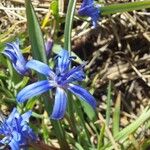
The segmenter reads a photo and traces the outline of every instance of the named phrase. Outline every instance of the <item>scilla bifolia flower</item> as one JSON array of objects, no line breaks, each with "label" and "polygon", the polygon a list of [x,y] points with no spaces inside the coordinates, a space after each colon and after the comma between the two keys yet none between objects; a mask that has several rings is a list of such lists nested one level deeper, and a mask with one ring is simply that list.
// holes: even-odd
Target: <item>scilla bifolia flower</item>
[{"label": "scilla bifolia flower", "polygon": [[0,140],[0,143],[7,145],[8,144],[12,150],[20,150],[21,148],[23,149],[27,149],[27,145],[31,142],[35,141],[37,138],[28,124],[30,116],[31,116],[32,112],[30,111],[27,112],[21,115],[18,112],[16,108],[15,107],[11,113],[8,118],[3,120],[0,125],[0,135],[4,137],[2,138],[4,139]]},{"label": "scilla bifolia flower", "polygon": [[19,40],[14,41],[16,42],[8,43],[7,42],[6,47],[2,53],[9,58],[12,62],[14,68],[19,74],[24,75],[28,74],[28,68],[27,70],[25,66],[27,61],[26,61],[21,52],[19,48]]},{"label": "scilla bifolia flower", "polygon": [[100,7],[95,5],[94,2],[94,0],[83,0],[83,1],[80,8],[78,12],[79,15],[83,16],[87,16],[91,17],[93,24],[94,27],[96,27],[98,19],[99,19],[100,15]]},{"label": "scilla bifolia flower", "polygon": [[74,67],[70,70],[69,71],[69,66],[71,61],[73,57],[70,57],[68,51],[63,49],[62,49],[58,55],[57,58],[57,65],[55,71],[55,72],[47,65],[41,62],[36,60],[32,60],[27,63],[26,66],[28,68],[33,69],[40,73],[45,75],[47,78],[47,80],[39,81],[35,83],[31,84],[27,86],[18,93],[17,98],[18,102],[23,102],[30,98],[43,93],[54,88],[56,88],[55,100],[53,110],[51,117],[51,118],[56,119],[61,119],[64,115],[66,107],[67,101],[67,95],[66,90],[68,90],[85,101],[89,104],[94,108],[96,107],[96,102],[93,96],[86,90],[80,86],[74,83],[74,82],[81,81],[83,80],[85,76],[83,70],[84,65],[79,65],[81,66]]}]

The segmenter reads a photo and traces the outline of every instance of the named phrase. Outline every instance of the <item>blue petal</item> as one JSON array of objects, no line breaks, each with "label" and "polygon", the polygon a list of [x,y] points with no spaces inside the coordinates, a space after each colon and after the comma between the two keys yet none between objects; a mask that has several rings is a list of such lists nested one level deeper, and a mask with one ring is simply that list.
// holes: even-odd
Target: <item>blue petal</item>
[{"label": "blue petal", "polygon": [[10,148],[11,146],[11,150],[19,150],[20,148],[19,149],[19,144],[20,143],[16,142],[13,138],[9,144]]},{"label": "blue petal", "polygon": [[5,144],[5,145],[9,143],[11,139],[11,137],[7,136],[5,137],[1,140],[0,139],[0,143]]},{"label": "blue petal", "polygon": [[85,77],[85,75],[83,69],[84,65],[80,65],[80,66],[72,68],[72,69],[62,76],[62,78],[61,79],[65,82],[63,83],[68,83],[76,81],[82,81]]},{"label": "blue petal", "polygon": [[93,26],[96,27],[98,19],[99,19],[100,15],[100,8],[97,6],[95,6],[93,0],[84,0],[78,12],[79,14],[79,15],[83,16],[87,16],[91,17],[93,22]]},{"label": "blue petal", "polygon": [[68,89],[69,90],[74,94],[82,99],[89,104],[95,109],[96,107],[96,100],[95,99],[88,91],[77,85],[71,84],[69,84]]},{"label": "blue petal", "polygon": [[89,5],[93,5],[94,1],[95,0],[83,0],[82,5],[81,3],[81,8],[85,7]]},{"label": "blue petal", "polygon": [[13,108],[12,112],[11,113],[6,121],[9,125],[13,120],[16,113],[18,113],[16,108]]},{"label": "blue petal", "polygon": [[19,58],[21,62],[24,62],[25,60],[19,48],[19,42],[17,39],[16,41],[11,43],[7,43],[6,46],[5,50],[8,50],[14,52],[18,58]]},{"label": "blue petal", "polygon": [[16,42],[8,43],[7,42],[6,47],[3,53],[3,54],[9,58],[12,62],[14,68],[19,74],[24,75],[26,74],[27,70],[25,67],[26,61],[20,51],[19,47],[19,43],[17,40]]},{"label": "blue petal", "polygon": [[54,105],[53,110],[51,117],[52,119],[56,119],[57,120],[63,118],[63,117],[65,113],[67,101],[67,95],[65,91],[64,90],[64,89],[57,87],[56,92]]},{"label": "blue petal", "polygon": [[19,102],[23,102],[27,100],[28,99],[41,94],[47,91],[47,90],[52,89],[54,84],[53,83],[53,82],[46,80],[42,81],[40,81],[29,85],[27,86],[23,89],[17,94],[17,101]]},{"label": "blue petal", "polygon": [[19,74],[24,75],[26,74],[28,70],[27,70],[25,66],[26,64],[26,62],[24,62],[24,63],[19,60],[17,60],[15,64],[14,62],[13,65],[14,68]]},{"label": "blue petal", "polygon": [[14,53],[8,50],[4,50],[6,51],[2,52],[5,56],[9,58],[12,62],[16,62],[17,58],[16,58]]},{"label": "blue petal", "polygon": [[14,131],[10,134],[12,134],[14,140],[18,142],[22,141],[21,140],[21,133],[17,132],[18,131]]},{"label": "blue petal", "polygon": [[33,69],[40,73],[52,78],[56,77],[55,76],[55,74],[52,70],[51,68],[50,70],[50,67],[48,65],[37,60],[31,60],[27,62],[26,67],[27,68]]},{"label": "blue petal", "polygon": [[22,127],[25,123],[26,125],[26,122],[29,122],[29,119],[32,114],[32,111],[30,109],[29,111],[21,115],[22,119],[21,125]]},{"label": "blue petal", "polygon": [[67,70],[68,72],[70,61],[71,61],[68,51],[64,49],[63,49],[59,52],[57,60],[57,68],[60,74],[65,73]]}]

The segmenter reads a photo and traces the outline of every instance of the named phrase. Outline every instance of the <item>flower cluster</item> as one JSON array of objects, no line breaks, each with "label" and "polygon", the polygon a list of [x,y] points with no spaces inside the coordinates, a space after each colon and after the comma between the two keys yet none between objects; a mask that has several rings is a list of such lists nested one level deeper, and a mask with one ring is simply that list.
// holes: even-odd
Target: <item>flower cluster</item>
[{"label": "flower cluster", "polygon": [[0,139],[0,143],[7,145],[8,144],[11,148],[13,150],[19,150],[24,147],[28,147],[26,146],[31,142],[35,141],[37,138],[28,124],[30,116],[31,116],[32,112],[30,111],[27,112],[21,115],[18,112],[16,108],[15,107],[7,119],[3,120],[1,124],[0,125],[0,135],[4,136],[4,137],[1,141]]},{"label": "flower cluster", "polygon": [[92,18],[93,26],[96,27],[97,26],[97,22],[100,16],[100,7],[94,4],[94,0],[83,0],[82,4],[78,12],[79,15],[84,16],[88,16]]},{"label": "flower cluster", "polygon": [[[21,72],[22,69],[28,71],[32,69],[46,76],[46,80],[36,82],[29,85],[22,89],[17,95],[17,101],[21,103],[25,102],[28,99],[41,94],[47,91],[55,88],[56,89],[55,100],[53,110],[51,116],[51,118],[58,120],[59,119],[63,118],[63,117],[65,113],[67,102],[67,91],[69,91],[86,102],[90,105],[95,109],[96,105],[96,101],[94,97],[85,89],[78,85],[77,84],[78,81],[82,81],[85,77],[84,70],[83,72],[84,65],[80,65],[69,70],[69,67],[71,62],[74,57],[69,56],[69,54],[67,50],[63,49],[60,51],[57,57],[57,64],[54,72],[48,65],[41,62],[37,60],[30,60],[26,62],[22,66],[23,57],[20,52],[18,46],[15,47],[16,43],[10,43],[11,47],[9,50],[5,49],[4,53],[6,56],[10,56],[10,50],[16,59],[11,59],[13,64],[15,64],[15,68],[17,72]],[[15,53],[13,52],[16,52],[16,54],[19,54],[19,57],[15,57]]]}]

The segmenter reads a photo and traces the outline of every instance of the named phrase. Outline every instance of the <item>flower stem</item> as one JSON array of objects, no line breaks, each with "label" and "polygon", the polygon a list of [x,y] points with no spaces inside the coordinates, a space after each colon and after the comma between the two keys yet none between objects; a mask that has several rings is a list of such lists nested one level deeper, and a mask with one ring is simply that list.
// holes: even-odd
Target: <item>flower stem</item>
[{"label": "flower stem", "polygon": [[[72,28],[74,13],[77,0],[70,0],[68,6],[66,17],[65,25],[64,38],[64,48],[68,50],[71,56],[71,36]],[[73,105],[72,96],[69,92],[68,94],[68,110],[70,118],[70,121],[73,132],[74,133],[77,131],[75,123],[74,111],[72,110],[74,110]],[[75,136],[76,138],[76,134],[74,134],[74,138]]]},{"label": "flower stem", "polygon": [[102,15],[106,15],[124,12],[130,11],[143,9],[150,8],[150,1],[148,0],[144,0],[146,1],[141,1],[133,2],[118,4],[114,4],[102,7],[100,9]]},{"label": "flower stem", "polygon": [[64,48],[68,50],[70,53],[71,49],[71,37],[72,27],[74,14],[76,3],[77,0],[69,0],[68,8],[67,11],[65,23],[64,38]]},{"label": "flower stem", "polygon": [[51,122],[53,126],[57,137],[61,148],[61,150],[70,150],[68,143],[67,143],[64,131],[64,129],[63,129],[61,124],[60,121],[55,121],[51,120]]}]

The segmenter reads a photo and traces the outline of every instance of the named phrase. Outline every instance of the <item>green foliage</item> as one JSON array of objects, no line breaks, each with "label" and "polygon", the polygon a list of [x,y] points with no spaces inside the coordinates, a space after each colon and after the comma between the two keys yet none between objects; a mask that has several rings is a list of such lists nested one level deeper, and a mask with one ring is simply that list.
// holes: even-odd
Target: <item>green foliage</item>
[{"label": "green foliage", "polygon": [[[30,77],[22,77],[16,73],[11,64],[7,59],[0,54],[0,62],[1,66],[0,75],[0,95],[1,97],[0,106],[7,105],[10,109],[16,105],[20,110],[22,112],[31,109],[33,110],[33,117],[35,118],[37,126],[33,125],[37,132],[41,137],[41,138],[46,144],[53,145],[52,141],[57,139],[62,150],[66,150],[70,148],[77,150],[95,150],[128,149],[129,146],[136,149],[140,148],[146,150],[150,145],[150,140],[145,138],[141,146],[138,142],[138,131],[143,125],[145,130],[150,128],[149,117],[150,119],[150,109],[148,105],[140,115],[130,122],[127,126],[123,128],[120,123],[122,110],[121,109],[121,93],[112,88],[112,82],[109,81],[108,87],[105,91],[107,92],[106,111],[102,113],[102,118],[98,118],[101,109],[98,107],[96,111],[92,109],[89,105],[68,93],[68,107],[65,118],[60,121],[49,120],[49,116],[52,111],[53,102],[52,97],[52,93],[47,93],[35,98],[30,99],[25,105],[20,105],[15,102],[17,92],[31,82]],[[28,35],[26,33],[18,33],[22,41],[24,50],[23,52],[31,57],[30,50],[30,46],[25,47],[28,40],[28,36],[31,46],[32,57],[45,63],[48,63],[46,55],[43,37],[40,24],[31,1],[32,0],[25,0],[25,4],[27,21]],[[76,0],[70,0],[67,8],[67,12],[65,15],[65,24],[62,38],[58,37],[59,28],[61,23],[61,18],[59,14],[59,0],[53,0],[50,4],[50,11],[56,22],[56,30],[54,33],[54,39],[58,38],[56,44],[54,40],[54,45],[52,49],[52,56],[59,53],[59,52],[62,47],[62,41],[64,41],[64,48],[68,50],[72,56],[76,56],[75,62],[83,65],[83,60],[76,53],[72,51],[72,45],[71,41],[72,35],[72,28],[74,19],[78,18],[75,12],[76,10]],[[100,8],[102,16],[129,11],[150,8],[150,1],[137,1],[137,2],[107,5]],[[0,35],[0,51],[4,50],[4,44],[6,41],[10,41],[15,37],[6,38],[12,31],[15,27],[13,29],[9,29],[7,32]],[[33,79],[37,80],[36,75],[39,81],[45,78],[42,75],[33,73],[32,71]],[[89,87],[93,94],[96,90],[96,86]],[[117,92],[116,102],[112,95],[113,91]],[[88,85],[85,81],[84,88]],[[98,104],[101,105],[101,103],[98,98]],[[45,22],[44,26],[48,26]],[[87,77],[89,74],[87,71]]]},{"label": "green foliage", "polygon": [[101,11],[102,15],[107,15],[112,14],[125,12],[130,11],[143,9],[150,8],[150,2],[149,0],[145,0],[145,1],[134,2],[130,3],[119,4],[115,4],[107,6],[101,7]]}]

